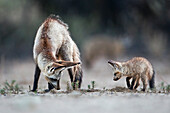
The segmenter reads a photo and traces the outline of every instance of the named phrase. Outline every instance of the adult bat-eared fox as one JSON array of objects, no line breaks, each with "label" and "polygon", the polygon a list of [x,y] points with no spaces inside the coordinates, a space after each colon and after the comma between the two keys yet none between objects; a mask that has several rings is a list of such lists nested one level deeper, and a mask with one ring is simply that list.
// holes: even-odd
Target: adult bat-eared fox
[{"label": "adult bat-eared fox", "polygon": [[39,28],[36,35],[34,43],[33,51],[33,55],[36,66],[35,71],[33,87],[32,91],[36,90],[38,86],[38,82],[40,74],[41,73],[46,76],[45,77],[45,78],[48,82],[48,91],[54,88],[58,90],[60,89],[60,83],[59,85],[61,75],[63,70],[68,69],[68,72],[70,76],[71,82],[72,84],[73,82],[73,90],[75,87],[75,83],[79,83],[78,84],[79,89],[81,87],[82,77],[82,69],[80,63],[81,62],[80,58],[80,54],[77,46],[74,42],[70,36],[68,29],[68,25],[61,21],[58,17],[54,15],[50,15],[43,23]]},{"label": "adult bat-eared fox", "polygon": [[[118,62],[111,60],[108,61],[108,62],[111,66],[112,67],[114,76],[113,79],[115,81],[119,80],[121,77],[126,76],[127,78],[126,77],[127,87],[130,89],[135,89],[140,85],[140,83],[139,85],[140,78],[143,83],[143,89],[141,90],[145,91],[149,81],[149,85],[152,90],[155,86],[155,82],[154,77],[155,77],[155,73],[151,64],[148,60],[142,57],[134,57],[134,58],[128,61],[124,62]],[[132,77],[132,81],[130,85],[130,80]]]}]

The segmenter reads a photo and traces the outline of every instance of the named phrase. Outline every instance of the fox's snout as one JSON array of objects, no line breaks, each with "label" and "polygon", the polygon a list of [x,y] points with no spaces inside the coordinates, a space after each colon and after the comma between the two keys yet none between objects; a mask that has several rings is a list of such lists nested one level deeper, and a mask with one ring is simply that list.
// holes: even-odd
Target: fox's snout
[{"label": "fox's snout", "polygon": [[116,81],[120,79],[121,78],[115,78],[114,76],[113,80]]}]

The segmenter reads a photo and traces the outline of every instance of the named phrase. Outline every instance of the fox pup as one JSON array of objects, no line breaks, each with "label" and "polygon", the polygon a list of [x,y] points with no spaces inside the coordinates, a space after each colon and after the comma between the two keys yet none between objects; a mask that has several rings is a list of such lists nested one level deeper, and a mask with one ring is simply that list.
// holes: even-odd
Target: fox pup
[{"label": "fox pup", "polygon": [[[71,38],[69,33],[67,24],[58,19],[58,17],[54,15],[50,15],[43,23],[39,28],[36,35],[34,43],[33,51],[33,55],[36,66],[34,78],[33,88],[32,91],[36,90],[38,86],[38,82],[40,74],[41,73],[43,74],[48,82],[48,91],[54,88],[58,90],[60,89],[60,85],[59,84],[61,75],[63,71],[63,70],[68,69],[71,81],[72,82],[74,83],[78,81],[79,85],[79,89],[81,87],[82,77],[82,70],[81,65],[79,65],[81,61],[80,58],[80,54],[77,46]],[[75,88],[74,84],[73,86],[73,90]]]},{"label": "fox pup", "polygon": [[[121,77],[126,76],[127,78],[126,77],[127,87],[130,89],[135,89],[140,85],[139,82],[140,78],[143,83],[143,87],[142,91],[145,91],[149,81],[149,84],[150,88],[154,88],[155,87],[155,83],[154,76],[155,78],[155,73],[151,64],[148,60],[142,57],[135,57],[130,60],[125,62],[118,62],[111,60],[108,61],[108,62],[111,66],[112,67],[114,76],[113,79],[115,81],[119,80]],[[132,81],[130,85],[130,80],[132,77]]]}]

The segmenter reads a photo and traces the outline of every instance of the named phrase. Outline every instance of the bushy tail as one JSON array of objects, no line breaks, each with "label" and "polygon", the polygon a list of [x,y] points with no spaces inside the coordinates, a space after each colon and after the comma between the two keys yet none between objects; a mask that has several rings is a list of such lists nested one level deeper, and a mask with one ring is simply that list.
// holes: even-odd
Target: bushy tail
[{"label": "bushy tail", "polygon": [[149,85],[151,89],[155,88],[155,71],[153,69],[153,74],[151,79],[149,81]]}]

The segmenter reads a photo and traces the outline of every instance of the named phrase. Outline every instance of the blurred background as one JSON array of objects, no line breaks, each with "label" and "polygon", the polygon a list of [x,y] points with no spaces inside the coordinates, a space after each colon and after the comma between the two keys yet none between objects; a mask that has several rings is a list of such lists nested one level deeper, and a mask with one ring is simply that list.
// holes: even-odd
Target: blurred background
[{"label": "blurred background", "polygon": [[[55,14],[60,16],[63,21],[69,25],[69,30],[73,39],[78,45],[81,51],[82,51],[89,52],[88,48],[90,44],[91,49],[96,44],[99,48],[95,46],[97,50],[103,49],[100,51],[113,51],[112,55],[113,54],[118,54],[118,56],[124,53],[133,54],[137,56],[141,55],[145,56],[162,57],[167,57],[169,54],[168,48],[170,47],[170,32],[170,2],[167,0],[89,0],[48,0],[48,2],[45,0],[15,0],[15,2],[10,0],[0,0],[0,56],[9,59],[13,59],[28,58],[32,57],[32,51],[33,41],[38,28],[47,17],[51,14]],[[106,55],[110,56],[111,53]],[[108,48],[114,48],[112,49],[106,49]],[[82,55],[86,53],[82,52]],[[101,52],[96,54],[102,54]]]},{"label": "blurred background", "polygon": [[[163,74],[169,75],[169,65],[170,54],[169,50],[170,46],[170,0],[89,0],[26,0],[17,0],[13,1],[9,0],[0,0],[0,74],[5,76],[6,80],[12,74],[18,75],[16,76],[27,75],[33,77],[34,70],[32,56],[32,51],[34,39],[37,31],[39,27],[47,17],[51,14],[55,14],[60,16],[63,21],[69,25],[69,30],[72,38],[77,44],[81,51],[82,59],[84,63],[83,67],[91,68],[93,64],[97,62],[99,59],[104,58],[103,62],[106,62],[107,59],[120,60],[126,60],[132,57],[137,56],[142,56],[148,58],[152,62],[165,61],[162,63],[156,63],[156,68],[162,67],[161,69],[165,67],[168,72]],[[14,67],[9,70],[3,65],[7,65],[7,63],[10,67],[13,63]],[[99,64],[98,69],[101,68],[101,64]],[[4,75],[10,72],[9,76]],[[28,67],[25,68],[26,64]],[[168,65],[165,65],[166,62]]]}]

